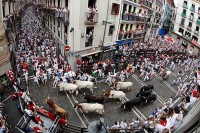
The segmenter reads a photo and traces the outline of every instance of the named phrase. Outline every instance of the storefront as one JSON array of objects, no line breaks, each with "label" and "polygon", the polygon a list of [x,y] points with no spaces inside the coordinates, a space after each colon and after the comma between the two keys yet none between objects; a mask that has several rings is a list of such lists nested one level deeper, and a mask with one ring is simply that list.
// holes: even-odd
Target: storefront
[{"label": "storefront", "polygon": [[113,55],[115,50],[117,49],[117,44],[113,44],[115,45],[104,46],[104,50],[103,57],[104,61],[106,59],[108,59],[112,58]]},{"label": "storefront", "polygon": [[116,44],[119,46],[123,45],[128,44],[128,46],[131,46],[133,43],[132,39],[128,39],[124,40],[116,41]]}]

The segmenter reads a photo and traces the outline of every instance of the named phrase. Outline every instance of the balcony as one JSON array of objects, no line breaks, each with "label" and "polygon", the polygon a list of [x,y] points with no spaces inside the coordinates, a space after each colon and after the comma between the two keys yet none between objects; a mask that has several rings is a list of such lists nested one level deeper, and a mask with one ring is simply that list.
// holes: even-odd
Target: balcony
[{"label": "balcony", "polygon": [[187,4],[183,3],[183,8],[184,8],[188,9]]},{"label": "balcony", "polygon": [[151,25],[150,24],[146,24],[146,28],[150,28]]},{"label": "balcony", "polygon": [[143,23],[147,22],[148,18],[145,17],[147,16],[142,16],[130,14],[126,14],[122,15],[122,20],[128,22],[132,23],[131,22],[139,23]]},{"label": "balcony", "polygon": [[159,28],[159,24],[154,24],[153,23],[152,28]]},{"label": "balcony", "polygon": [[194,31],[194,33],[196,36],[200,36],[200,32],[198,31]]},{"label": "balcony", "polygon": [[155,16],[161,18],[161,14],[157,12],[156,12]]},{"label": "balcony", "polygon": [[57,19],[58,21],[63,22],[66,24],[70,23],[69,22],[69,10],[63,11],[57,11],[57,9],[53,8],[44,8],[44,13],[45,13]]},{"label": "balcony", "polygon": [[85,24],[89,25],[93,25],[97,23],[98,21],[98,13],[94,12],[91,13],[87,12],[86,11],[85,18]]},{"label": "balcony", "polygon": [[197,20],[196,24],[200,26],[200,20]]},{"label": "balcony", "polygon": [[184,13],[182,13],[182,17],[185,17],[186,19],[186,14]]},{"label": "balcony", "polygon": [[190,28],[188,25],[187,30],[191,32],[192,31],[191,26]]},{"label": "balcony", "polygon": [[144,38],[145,34],[145,32],[134,32],[133,35],[133,39],[139,39]]},{"label": "balcony", "polygon": [[186,35],[182,35],[182,37],[189,41],[192,41],[192,38]]},{"label": "balcony", "polygon": [[190,6],[190,11],[195,12],[195,8],[191,7]]},{"label": "balcony", "polygon": [[142,5],[150,9],[152,9],[152,1],[148,0],[140,0],[139,3],[139,5],[140,3],[142,7]]},{"label": "balcony", "polygon": [[193,22],[194,21],[194,17],[191,16],[190,15],[189,20]]}]

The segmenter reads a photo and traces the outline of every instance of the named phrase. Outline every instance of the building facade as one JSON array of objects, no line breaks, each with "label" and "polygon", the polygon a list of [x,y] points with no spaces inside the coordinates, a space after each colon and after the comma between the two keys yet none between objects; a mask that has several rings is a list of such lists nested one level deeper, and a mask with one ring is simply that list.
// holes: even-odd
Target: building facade
[{"label": "building facade", "polygon": [[172,27],[172,31],[171,33],[174,38],[177,38],[180,43],[187,48],[188,53],[193,55],[197,55],[199,53],[200,43],[200,29],[199,31],[200,25],[200,1],[198,0],[189,0],[191,1],[184,0],[180,0],[178,4],[176,6],[176,16],[174,26]]},{"label": "building facade", "polygon": [[163,1],[161,0],[156,0],[152,1],[152,7],[153,7],[149,14],[150,14],[150,20],[146,25],[146,32],[145,41],[147,41],[147,40],[150,36],[154,36],[158,34],[158,31],[161,26],[162,16],[161,18],[163,11]]},{"label": "building facade", "polygon": [[[41,12],[44,17],[45,21],[45,25],[52,35],[52,38],[55,38],[55,41],[59,48],[60,53],[67,58],[72,68],[75,68],[77,59],[85,60],[92,58],[96,59],[100,59],[108,57],[111,58],[113,52],[118,46],[127,45],[131,45],[138,42],[145,41],[145,34],[152,32],[156,34],[158,28],[159,28],[161,13],[161,9],[162,1],[158,6],[157,1],[147,0],[86,0],[82,1],[78,0],[38,0],[36,4],[44,10],[37,9]],[[149,28],[151,17],[153,17],[153,24]],[[155,15],[153,16],[153,10],[155,7]],[[69,50],[65,51],[66,45]],[[148,31],[146,30],[151,29]]]},{"label": "building facade", "polygon": [[[4,29],[5,23],[3,21],[3,15],[4,11],[2,9],[4,8],[0,8],[0,76],[3,76],[6,72],[7,74],[8,69],[12,68],[11,67],[10,62],[10,55],[8,46],[8,42],[6,34],[5,27]],[[3,4],[1,0],[0,3],[0,7],[3,7]]]}]

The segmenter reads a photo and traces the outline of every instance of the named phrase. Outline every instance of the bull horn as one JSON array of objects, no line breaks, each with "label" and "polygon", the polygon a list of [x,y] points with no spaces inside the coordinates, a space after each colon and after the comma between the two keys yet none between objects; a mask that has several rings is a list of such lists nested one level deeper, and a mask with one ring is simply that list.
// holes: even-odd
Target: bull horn
[{"label": "bull horn", "polygon": [[75,100],[75,103],[78,104],[78,102],[79,101]]},{"label": "bull horn", "polygon": [[102,91],[105,92],[105,90]]},{"label": "bull horn", "polygon": [[85,96],[87,94],[84,93],[83,95]]}]

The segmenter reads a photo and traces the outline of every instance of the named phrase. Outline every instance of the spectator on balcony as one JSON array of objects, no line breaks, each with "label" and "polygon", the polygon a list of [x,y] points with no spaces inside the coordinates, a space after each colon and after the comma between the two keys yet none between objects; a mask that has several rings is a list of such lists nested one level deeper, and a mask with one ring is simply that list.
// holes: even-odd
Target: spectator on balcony
[{"label": "spectator on balcony", "polygon": [[64,15],[64,21],[66,22],[68,19],[68,11],[67,7],[63,9]]}]

